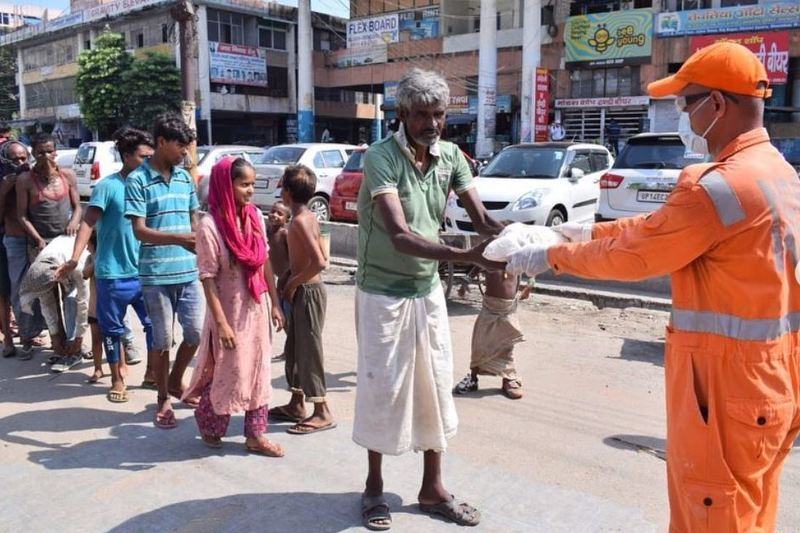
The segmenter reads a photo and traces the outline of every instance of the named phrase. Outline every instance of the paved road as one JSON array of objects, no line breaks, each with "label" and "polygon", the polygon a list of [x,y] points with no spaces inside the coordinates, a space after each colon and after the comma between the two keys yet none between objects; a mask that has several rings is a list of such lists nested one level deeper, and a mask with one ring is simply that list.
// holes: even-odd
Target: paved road
[{"label": "paved road", "polygon": [[[212,452],[200,444],[189,409],[178,409],[179,427],[172,431],[157,430],[151,422],[155,393],[134,388],[130,404],[116,405],[105,401],[106,384],[87,385],[91,364],[59,376],[46,373],[44,352],[32,361],[0,360],[0,531],[203,531],[334,532],[360,529],[358,498],[365,473],[365,453],[350,441],[355,386],[355,339],[353,327],[353,287],[346,272],[331,272],[325,342],[330,397],[339,428],[313,436],[290,436],[280,424],[270,426],[270,435],[288,449],[285,459],[256,458],[243,452],[242,416],[234,417],[224,449]],[[663,335],[666,313],[637,309],[597,309],[588,302],[537,296],[519,311],[528,341],[518,349],[519,368],[525,384],[526,398],[514,403],[497,394],[500,380],[483,379],[478,394],[456,399],[462,424],[445,458],[445,479],[451,491],[482,508],[483,524],[472,531],[525,532],[665,531],[667,514],[664,462],[660,457],[664,447]],[[386,486],[395,521],[394,531],[453,531],[458,528],[420,514],[414,504],[421,472],[421,456],[413,454],[386,460]],[[479,306],[475,297],[450,303],[457,379],[467,371],[471,327]],[[780,531],[800,531],[800,458],[793,456],[784,472]],[[281,364],[273,365],[276,402],[287,399]],[[134,367],[132,383],[140,382],[143,367]]]}]

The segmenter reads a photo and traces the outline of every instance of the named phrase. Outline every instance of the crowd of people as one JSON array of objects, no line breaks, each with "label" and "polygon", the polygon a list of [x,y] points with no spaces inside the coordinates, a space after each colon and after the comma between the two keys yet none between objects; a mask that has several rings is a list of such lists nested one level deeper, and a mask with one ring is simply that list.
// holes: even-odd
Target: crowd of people
[{"label": "crowd of people", "polygon": [[[647,87],[654,97],[674,96],[681,115],[679,130],[688,149],[712,155],[713,163],[688,166],[666,204],[650,215],[595,225],[565,224],[556,228],[567,244],[528,244],[498,263],[484,257],[484,249],[505,226],[491,217],[478,196],[467,161],[456,145],[441,140],[449,94],[447,82],[437,73],[412,69],[397,84],[398,129],[367,149],[358,206],[359,234],[356,285],[357,384],[352,439],[367,450],[367,476],[361,502],[363,525],[372,530],[390,530],[393,520],[384,494],[383,457],[421,451],[423,471],[418,498],[420,510],[461,525],[477,526],[482,516],[476,507],[454,496],[443,484],[442,456],[459,425],[453,395],[475,392],[480,375],[499,376],[507,398],[520,399],[523,387],[515,369],[514,348],[524,335],[515,319],[522,275],[534,276],[548,269],[596,279],[632,279],[673,274],[673,311],[667,338],[667,469],[672,531],[775,531],[780,470],[800,429],[800,336],[796,318],[800,310],[800,269],[796,245],[800,191],[798,176],[771,144],[763,123],[764,99],[770,95],[764,66],[744,46],[721,42],[696,52],[676,74]],[[246,448],[254,453],[280,458],[286,451],[265,437],[268,419],[290,421],[289,433],[305,435],[337,427],[327,401],[322,333],[327,303],[321,275],[328,262],[318,222],[306,205],[317,188],[313,170],[290,165],[282,176],[282,201],[273,206],[267,219],[251,202],[256,172],[245,159],[224,158],[214,166],[210,179],[208,213],[200,217],[193,179],[180,165],[195,134],[177,115],[158,117],[151,134],[126,127],[114,135],[124,168],[97,184],[85,212],[79,205],[74,175],[55,166],[55,141],[46,134],[33,139],[34,168],[28,168],[26,147],[12,141],[1,148],[5,169],[0,195],[6,254],[0,281],[0,319],[5,355],[29,360],[43,328],[51,333],[54,372],[68,370],[80,359],[83,334],[93,331],[94,380],[102,377],[101,345],[112,374],[108,401],[127,402],[126,312],[131,306],[146,334],[147,368],[143,385],[158,391],[153,423],[162,430],[177,427],[172,398],[193,407],[202,443],[220,448],[232,414],[243,411]],[[439,260],[472,263],[487,270],[487,292],[473,334],[470,372],[455,387],[447,307],[437,272]],[[452,191],[466,208],[475,229],[487,239],[469,250],[452,247],[438,241],[445,204]],[[272,408],[271,364],[273,332],[284,328],[287,339],[281,355],[292,399]],[[182,328],[181,342],[170,367],[175,317]],[[16,318],[22,349],[14,348],[10,308]],[[188,387],[182,378],[197,351],[199,355]]]}]

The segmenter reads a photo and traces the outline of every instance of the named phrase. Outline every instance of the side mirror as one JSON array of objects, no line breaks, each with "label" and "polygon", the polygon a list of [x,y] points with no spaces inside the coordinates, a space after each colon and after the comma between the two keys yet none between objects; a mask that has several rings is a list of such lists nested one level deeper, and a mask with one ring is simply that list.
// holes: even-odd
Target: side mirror
[{"label": "side mirror", "polygon": [[577,181],[584,177],[585,176],[585,172],[581,169],[576,167],[574,167],[570,169],[569,178],[571,181]]}]

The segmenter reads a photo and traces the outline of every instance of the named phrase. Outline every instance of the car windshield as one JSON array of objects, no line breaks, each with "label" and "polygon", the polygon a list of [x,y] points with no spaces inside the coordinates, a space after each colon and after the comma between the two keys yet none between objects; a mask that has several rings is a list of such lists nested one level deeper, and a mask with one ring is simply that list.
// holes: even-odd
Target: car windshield
[{"label": "car windshield", "polygon": [[556,148],[522,147],[514,147],[505,149],[492,159],[485,169],[480,173],[481,177],[491,177],[537,179],[553,179],[558,177],[565,157],[565,150]]},{"label": "car windshield", "polygon": [[354,172],[362,171],[364,163],[364,151],[354,151],[350,156],[344,168],[344,171]]},{"label": "car windshield", "polygon": [[74,160],[74,164],[89,164],[93,163],[95,153],[96,149],[94,145],[81,145],[77,152]]},{"label": "car windshield", "polygon": [[304,148],[280,146],[276,147],[272,147],[265,152],[260,162],[262,164],[274,164],[287,165],[297,163],[302,156],[305,150]]},{"label": "car windshield", "polygon": [[708,159],[699,154],[688,154],[685,147],[679,138],[657,138],[631,139],[615,161],[613,168],[636,169],[682,169],[688,165],[705,161]]}]

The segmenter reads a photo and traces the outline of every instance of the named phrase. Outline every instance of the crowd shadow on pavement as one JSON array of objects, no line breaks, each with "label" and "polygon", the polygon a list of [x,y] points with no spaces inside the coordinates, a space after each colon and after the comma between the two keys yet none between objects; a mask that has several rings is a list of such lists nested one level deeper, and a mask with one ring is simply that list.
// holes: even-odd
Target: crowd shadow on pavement
[{"label": "crowd shadow on pavement", "polygon": [[607,437],[602,442],[611,447],[622,450],[633,451],[640,453],[646,453],[662,460],[666,460],[666,440],[661,438],[639,435],[625,435],[620,434]]},{"label": "crowd shadow on pavement", "polygon": [[664,355],[665,343],[662,341],[644,341],[635,339],[625,338],[621,349],[619,358],[630,361],[649,363],[660,367],[664,367]]},{"label": "crowd shadow on pavement", "polygon": [[[261,493],[239,494],[210,499],[193,500],[168,505],[134,517],[110,529],[111,533],[145,532],[152,531],[176,531],[198,533],[215,533],[219,531],[248,531],[255,530],[269,532],[313,531],[317,533],[335,533],[361,527],[360,493],[352,492],[336,493],[284,492],[280,493]],[[402,506],[402,497],[393,493],[385,493],[393,516],[403,513],[421,514],[416,505]]]},{"label": "crowd shadow on pavement", "polygon": [[4,368],[0,380],[0,384],[3,389],[3,401],[15,403],[25,403],[32,404],[53,401],[68,400],[76,398],[96,395],[101,396],[106,394],[110,385],[110,377],[106,376],[97,384],[86,383],[89,375],[85,370],[94,368],[91,361],[86,361],[66,372],[58,374],[50,373],[50,367],[35,361],[10,361],[11,365],[18,363],[22,369]]},{"label": "crowd shadow on pavement", "polygon": [[[85,408],[51,409],[19,413],[0,419],[0,439],[9,443],[37,447],[27,455],[30,462],[54,471],[85,468],[136,471],[147,470],[163,463],[188,461],[212,455],[249,455],[241,443],[228,441],[243,434],[243,415],[232,416],[223,448],[219,450],[212,450],[203,445],[198,436],[197,428],[192,416],[180,418],[178,428],[167,431],[159,429],[150,423],[153,417],[154,405],[150,405],[146,410],[134,413]],[[110,436],[75,443],[59,437],[49,438],[46,434],[53,434],[99,430],[110,427]],[[268,433],[283,433],[286,429],[283,425],[269,424]],[[36,438],[27,435],[35,434]]]},{"label": "crowd shadow on pavement", "polygon": [[[348,372],[332,373],[326,372],[325,376],[327,392],[343,392],[356,387],[356,379],[357,373],[354,371],[346,371]],[[273,388],[276,390],[288,390],[288,384],[284,375],[273,378]]]}]

